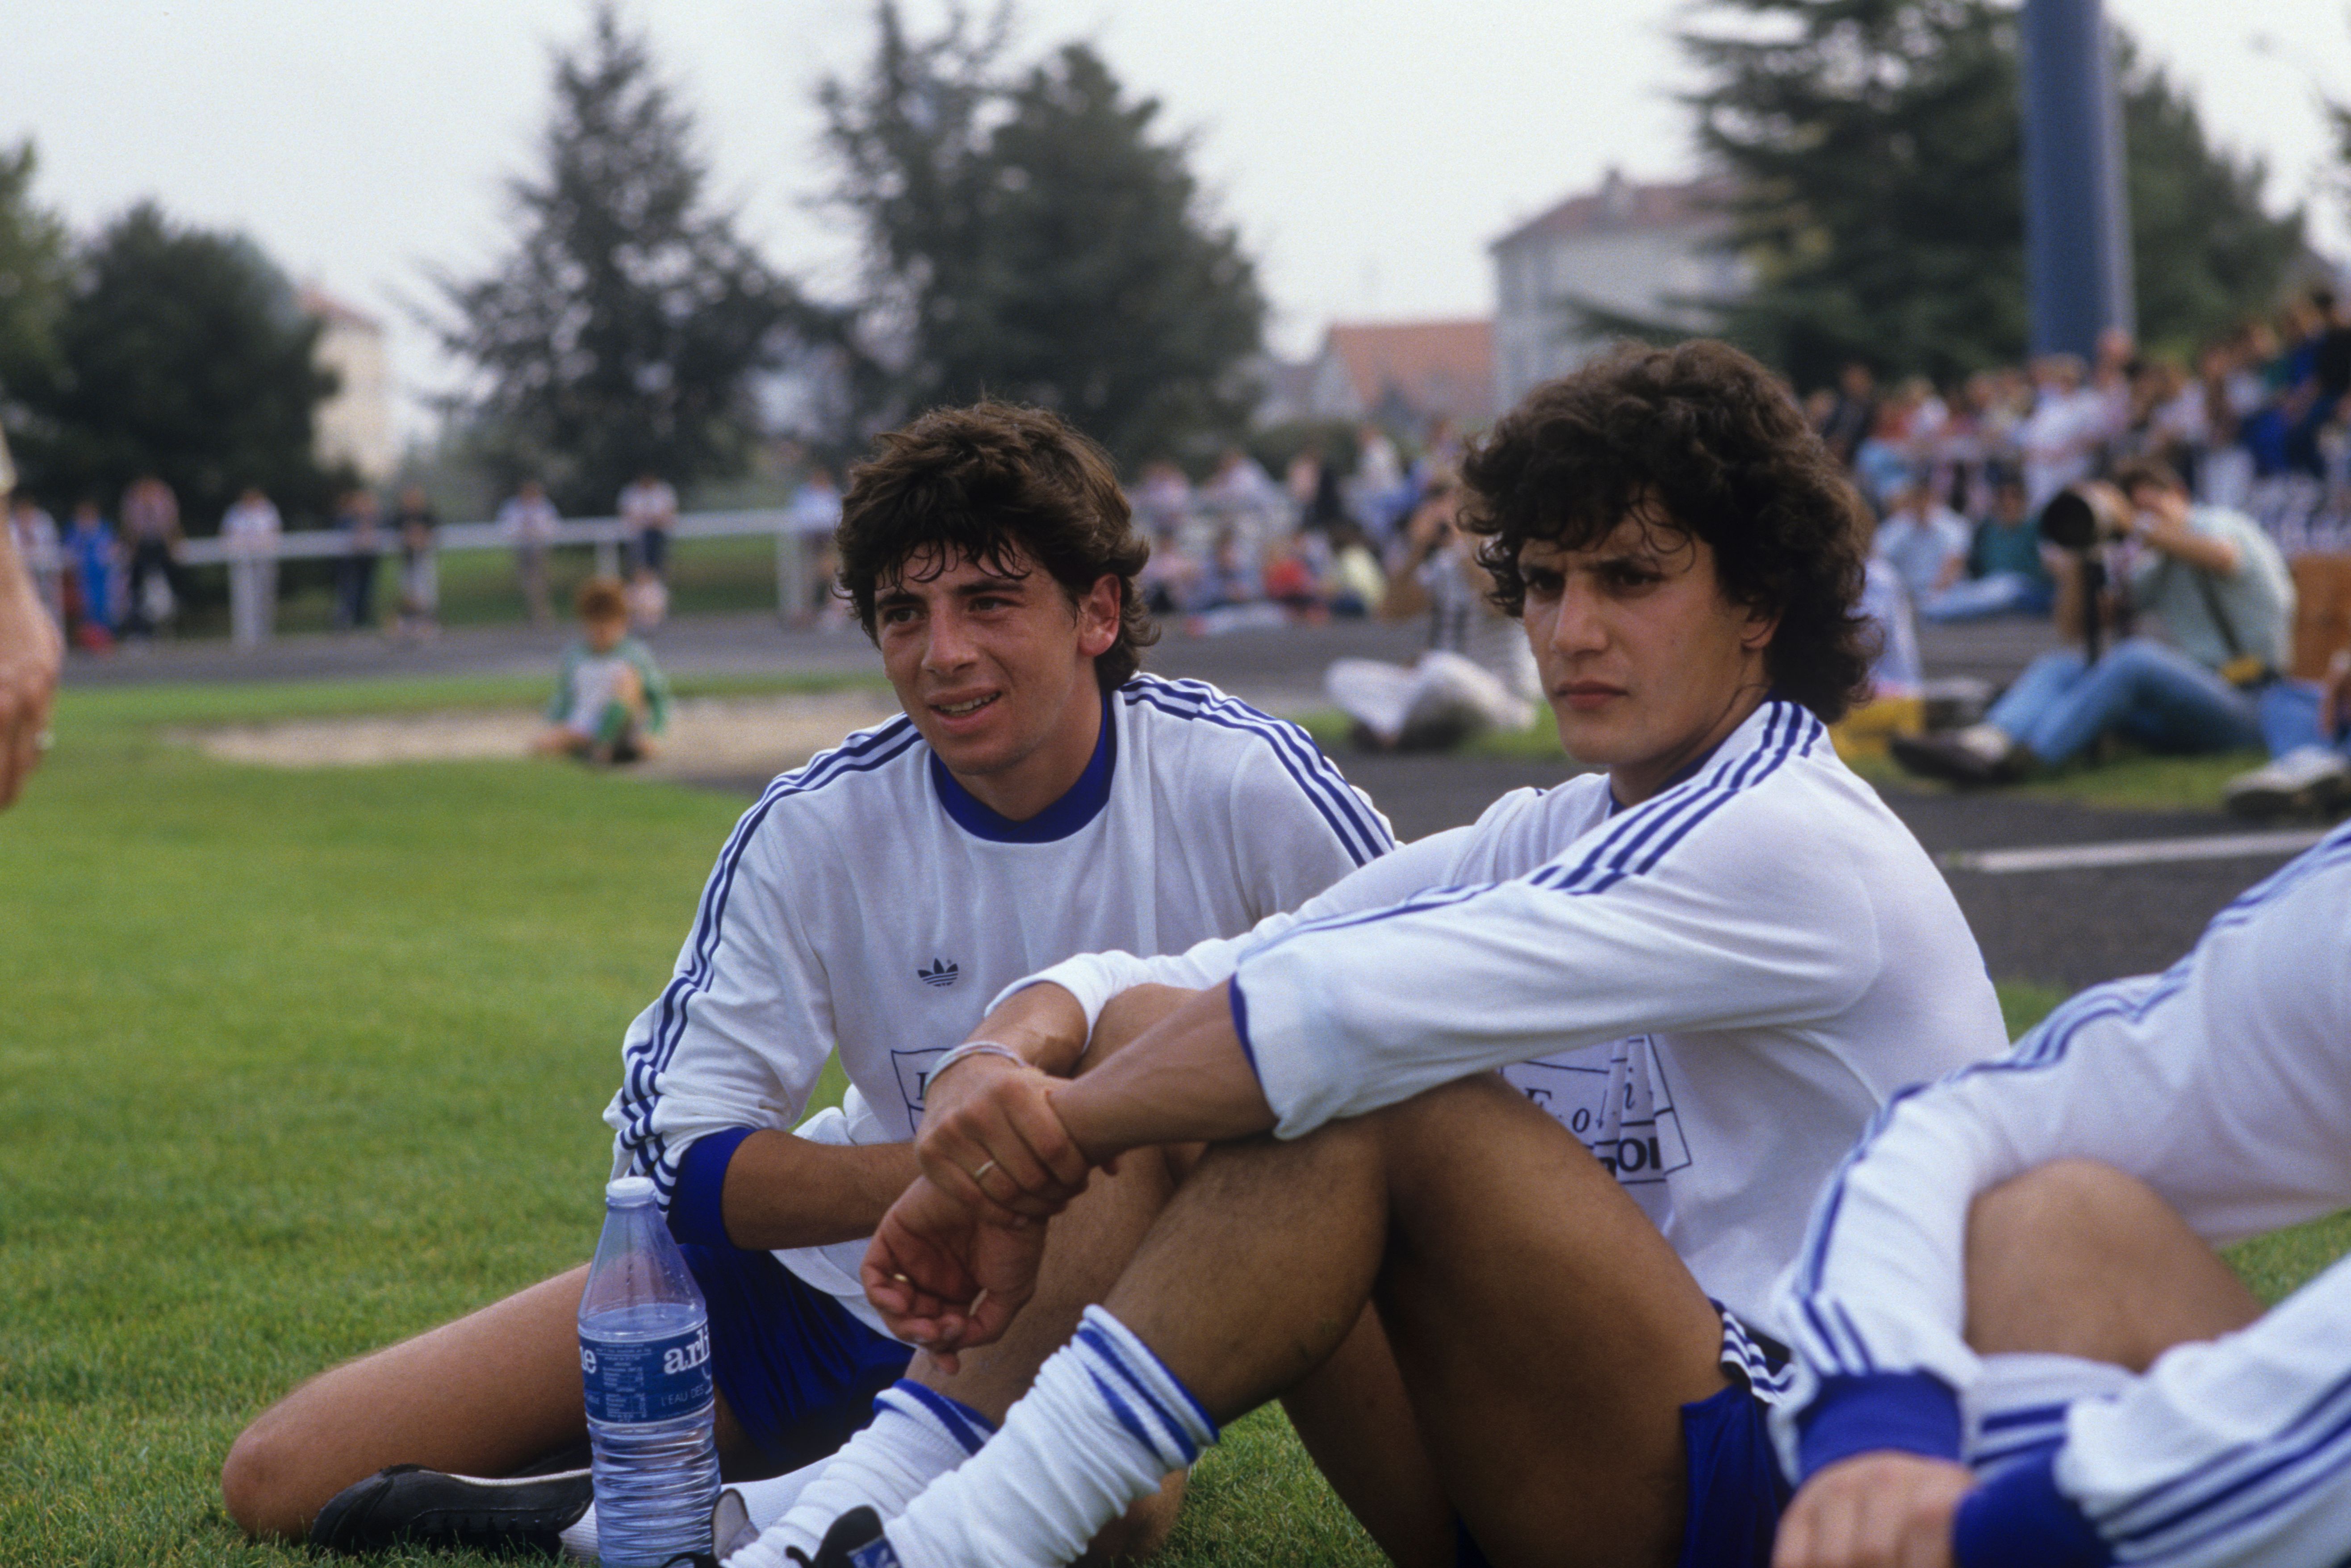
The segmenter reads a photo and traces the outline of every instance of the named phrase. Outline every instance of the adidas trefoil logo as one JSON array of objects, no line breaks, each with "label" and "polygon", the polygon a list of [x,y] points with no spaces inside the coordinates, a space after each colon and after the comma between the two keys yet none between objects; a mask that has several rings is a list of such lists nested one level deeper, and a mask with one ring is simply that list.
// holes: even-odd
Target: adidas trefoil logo
[{"label": "adidas trefoil logo", "polygon": [[931,968],[918,968],[917,977],[925,984],[937,988],[945,988],[954,985],[959,977],[959,968],[956,964],[934,957]]}]

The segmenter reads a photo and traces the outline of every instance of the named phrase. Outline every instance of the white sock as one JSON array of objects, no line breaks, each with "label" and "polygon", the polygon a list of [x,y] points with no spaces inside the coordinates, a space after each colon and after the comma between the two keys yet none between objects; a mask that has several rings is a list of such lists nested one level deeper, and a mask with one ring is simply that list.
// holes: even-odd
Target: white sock
[{"label": "white sock", "polygon": [[967,1406],[912,1381],[903,1380],[875,1397],[876,1417],[827,1460],[779,1480],[805,1479],[776,1518],[751,1505],[750,1488],[742,1489],[753,1519],[764,1528],[759,1542],[729,1558],[729,1568],[787,1568],[786,1550],[795,1547],[811,1559],[831,1521],[858,1506],[871,1506],[885,1520],[894,1518],[915,1495],[978,1450],[995,1430],[994,1425]]},{"label": "white sock", "polygon": [[560,1531],[559,1537],[564,1555],[590,1563],[598,1562],[600,1558],[596,1508],[591,1505],[578,1521]]},{"label": "white sock", "polygon": [[905,1568],[947,1568],[962,1564],[1066,1563],[1078,1557],[1102,1529],[1160,1487],[1167,1473],[1186,1468],[1217,1439],[1217,1429],[1204,1408],[1145,1344],[1102,1308],[1088,1307],[1075,1338],[1043,1364],[1028,1394],[1010,1409],[1001,1431],[965,1465],[935,1482],[884,1527],[887,1539]]},{"label": "white sock", "polygon": [[753,1524],[763,1531],[783,1516],[798,1500],[802,1491],[833,1462],[834,1455],[829,1455],[786,1474],[768,1479],[730,1483],[730,1489],[738,1494]]}]

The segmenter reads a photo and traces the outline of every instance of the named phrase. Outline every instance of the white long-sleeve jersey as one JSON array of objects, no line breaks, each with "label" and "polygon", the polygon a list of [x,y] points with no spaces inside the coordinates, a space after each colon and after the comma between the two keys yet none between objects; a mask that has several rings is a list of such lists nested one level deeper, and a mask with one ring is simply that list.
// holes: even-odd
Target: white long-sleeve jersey
[{"label": "white long-sleeve jersey", "polygon": [[1822,1196],[1780,1312],[1800,1356],[1796,1388],[1772,1419],[1784,1463],[1798,1479],[1850,1454],[1889,1448],[1945,1457],[2008,1461],[1963,1509],[1959,1542],[1970,1562],[2328,1564],[2351,1554],[2351,1268],[2339,1264],[2252,1327],[2213,1343],[2179,1346],[2115,1395],[2035,1403],[2029,1377],[1999,1391],[2002,1409],[1985,1414],[1986,1386],[2008,1357],[1981,1361],[1963,1341],[1965,1224],[1978,1192],[2055,1158],[2093,1158],[2143,1178],[2205,1239],[2218,1245],[2322,1216],[2351,1203],[2351,826],[2346,826],[2222,910],[2188,956],[2168,972],[2092,988],[2058,1009],[2008,1056],[1907,1093],[1888,1108]]},{"label": "white long-sleeve jersey", "polygon": [[1094,1019],[1111,994],[1145,980],[1197,988],[1232,981],[1236,1019],[1284,1137],[1404,1099],[1442,1082],[1495,1068],[1585,1143],[1657,1223],[1706,1291],[1748,1322],[1776,1334],[1770,1287],[1795,1251],[1813,1196],[1869,1119],[1898,1088],[2000,1052],[2006,1037],[1979,950],[1946,883],[1905,826],[1835,757],[1817,719],[1794,704],[1768,701],[1690,777],[1633,809],[1615,812],[1604,778],[1506,795],[1477,822],[1409,845],[1244,936],[1158,959],[1090,954],[1029,978],[1063,985]]},{"label": "white long-sleeve jersey", "polygon": [[[1026,822],[1007,822],[961,789],[904,716],[858,735],[771,784],[726,841],[670,982],[626,1032],[623,1083],[604,1115],[616,1133],[615,1169],[650,1175],[682,1238],[718,1240],[725,1158],[750,1130],[790,1130],[836,1048],[852,1088],[846,1105],[801,1129],[820,1141],[869,1144],[911,1138],[920,1120],[929,1064],[968,1033],[1004,983],[1072,952],[1113,943],[1158,953],[1231,932],[1299,903],[1394,847],[1387,823],[1298,730],[1199,683],[1137,675],[1106,697],[1102,738],[1085,774],[1060,801]],[[778,1253],[797,1273],[863,1310],[855,1271],[864,1242]]]}]

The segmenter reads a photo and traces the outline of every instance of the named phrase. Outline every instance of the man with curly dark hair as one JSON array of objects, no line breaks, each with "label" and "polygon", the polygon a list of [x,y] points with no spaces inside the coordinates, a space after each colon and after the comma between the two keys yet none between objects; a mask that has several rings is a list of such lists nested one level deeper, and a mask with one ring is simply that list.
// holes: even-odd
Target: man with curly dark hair
[{"label": "man with curly dark hair", "polygon": [[[1249,935],[1159,960],[1094,955],[1040,971],[982,1020],[978,1039],[1091,1046],[1090,1069],[1070,1081],[977,1061],[935,1095],[916,1143],[924,1174],[886,1217],[863,1265],[868,1293],[895,1331],[949,1356],[991,1340],[1021,1312],[1041,1249],[1033,1221],[1083,1188],[1070,1170],[1165,1145],[1209,1145],[1117,1281],[981,1451],[890,1518],[844,1512],[815,1565],[1066,1563],[1104,1521],[1215,1440],[1219,1425],[1279,1396],[1319,1464],[1395,1561],[1761,1565],[1786,1494],[1762,1417],[1788,1379],[1773,1293],[1823,1178],[1897,1089],[2005,1049],[1997,1000],[1951,893],[1913,837],[1826,742],[1864,673],[1859,506],[1776,378],[1733,349],[1704,342],[1620,352],[1537,391],[1499,423],[1462,470],[1498,593],[1521,618],[1566,749],[1600,770],[1499,800],[1477,824],[1410,845]],[[1155,982],[1157,1022],[1101,1010]]]},{"label": "man with curly dark hair", "polygon": [[[867,1304],[856,1273],[866,1235],[916,1173],[910,1144],[934,1082],[972,1072],[948,1053],[1005,984],[1069,954],[1119,945],[1158,954],[1247,929],[1391,849],[1388,825],[1298,730],[1205,685],[1138,674],[1137,651],[1152,635],[1134,588],[1146,553],[1102,449],[1049,411],[987,403],[935,410],[878,439],[871,459],[852,469],[838,535],[841,580],[904,712],[773,781],[725,843],[669,981],[624,1033],[621,1088],[604,1114],[616,1134],[612,1176],[646,1176],[707,1303],[716,1446],[729,1480],[769,1479],[832,1453],[855,1431],[865,1478],[948,1461],[1002,1414],[1054,1340],[983,1358],[946,1398]],[[222,1476],[228,1511],[246,1531],[348,1551],[419,1538],[472,1545],[581,1544],[593,1478],[571,1460],[587,1430],[576,1322],[586,1270],[574,1269],[427,1333],[321,1374],[258,1417],[233,1447]],[[1148,1153],[1053,1228],[1063,1256],[1122,1260],[1168,1186]],[[1171,1522],[1180,1480],[1114,1540],[1119,1555],[1141,1555]],[[804,1117],[831,1061],[850,1082],[841,1107]],[[1064,1331],[1102,1282],[1073,1270],[1060,1309]],[[1002,1065],[1067,1072],[1078,1060],[1003,1047]],[[754,1519],[780,1513],[789,1487],[755,1492]],[[1057,1311],[1049,1283],[1037,1321]]]}]

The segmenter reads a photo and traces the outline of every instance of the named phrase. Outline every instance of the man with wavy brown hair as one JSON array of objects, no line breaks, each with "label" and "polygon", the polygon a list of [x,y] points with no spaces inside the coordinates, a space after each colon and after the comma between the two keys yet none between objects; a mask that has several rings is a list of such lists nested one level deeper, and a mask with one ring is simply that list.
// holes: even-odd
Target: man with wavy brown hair
[{"label": "man with wavy brown hair", "polygon": [[[1080,1193],[1088,1169],[1169,1144],[1209,1144],[1115,1283],[979,1452],[902,1509],[843,1511],[810,1554],[817,1568],[927,1568],[1070,1562],[1100,1526],[1259,1404],[1282,1397],[1316,1458],[1395,1561],[1762,1567],[1786,1492],[1763,1420],[1788,1377],[1771,1285],[1799,1243],[1813,1195],[1872,1116],[1903,1086],[1998,1052],[2005,1043],[1996,997],[1951,893],[1913,837],[1826,742],[1865,672],[1858,501],[1776,377],[1724,344],[1623,350],[1530,394],[1465,461],[1466,523],[1529,639],[1567,752],[1602,769],[1497,801],[1476,825],[1413,843],[1249,935],[1160,959],[1095,954],[1034,975],[984,1019],[975,1038],[1048,1057],[1089,1047],[1098,1066],[1061,1080],[980,1055],[942,1083],[916,1144],[924,1174],[887,1215],[863,1265],[868,1292],[894,1331],[949,1356],[1019,1330],[1041,1247],[1035,1222]],[[1349,1351],[1367,1318],[1384,1331],[1398,1398],[1389,1412],[1298,1407],[1298,1392]],[[1159,1018],[1142,1030],[1104,1009],[1147,994]]]},{"label": "man with wavy brown hair", "polygon": [[[1102,449],[1050,412],[987,404],[935,411],[883,438],[852,473],[839,535],[842,582],[904,712],[773,782],[726,841],[668,983],[625,1032],[622,1083],[604,1117],[616,1133],[613,1173],[649,1176],[709,1307],[720,1459],[730,1480],[804,1467],[872,1417],[866,1445],[923,1466],[977,1443],[1050,1346],[1007,1347],[987,1377],[941,1396],[865,1301],[856,1272],[866,1236],[915,1173],[910,1143],[949,1051],[1003,987],[1043,964],[1107,945],[1160,953],[1244,930],[1391,849],[1388,827],[1299,731],[1204,685],[1137,674],[1137,650],[1152,636],[1133,589],[1145,553]],[[550,1542],[587,1510],[590,1479],[575,1467],[520,1485],[509,1478],[580,1442],[586,1429],[574,1325],[585,1270],[573,1270],[433,1332],[322,1374],[257,1418],[232,1448],[222,1480],[230,1512],[246,1529],[348,1550],[418,1537],[477,1543]],[[1167,1186],[1148,1155],[1056,1227],[1067,1258],[1122,1260]],[[821,1074],[836,1057],[852,1087],[841,1107],[803,1119]],[[1144,1546],[1172,1521],[1172,1492],[1120,1545]],[[1070,1319],[1102,1281],[1078,1271],[1066,1279]]]}]

